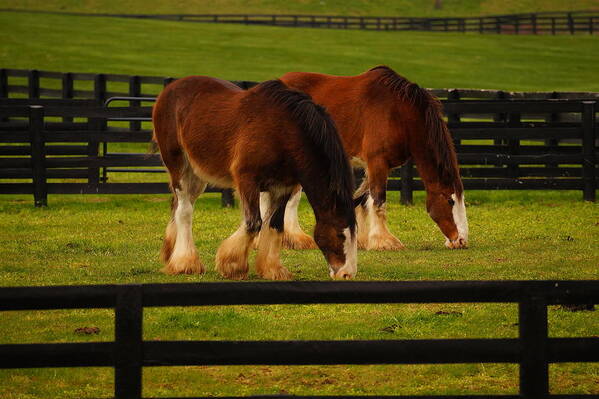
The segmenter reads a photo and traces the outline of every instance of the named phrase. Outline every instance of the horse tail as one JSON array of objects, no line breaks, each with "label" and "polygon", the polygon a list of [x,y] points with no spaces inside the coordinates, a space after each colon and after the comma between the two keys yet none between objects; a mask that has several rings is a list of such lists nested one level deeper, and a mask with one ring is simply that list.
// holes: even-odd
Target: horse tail
[{"label": "horse tail", "polygon": [[336,194],[340,206],[353,209],[353,197],[354,185],[353,172],[335,124],[325,108],[315,103],[308,94],[291,89],[278,79],[264,82],[252,89],[258,92],[262,92],[276,104],[281,106],[290,112],[292,119],[297,123],[305,137],[314,144],[314,147],[320,149],[322,153],[322,158],[328,161],[327,169],[329,181],[329,189]]},{"label": "horse tail", "polygon": [[155,154],[159,152],[159,148],[154,131],[153,133],[150,141],[148,144],[147,153],[151,154]]}]

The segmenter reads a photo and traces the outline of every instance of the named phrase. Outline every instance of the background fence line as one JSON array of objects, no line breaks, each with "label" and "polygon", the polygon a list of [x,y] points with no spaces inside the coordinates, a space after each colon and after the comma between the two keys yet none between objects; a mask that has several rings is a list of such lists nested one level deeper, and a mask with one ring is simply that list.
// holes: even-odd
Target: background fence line
[{"label": "background fence line", "polygon": [[[519,398],[523,399],[564,398],[599,398],[599,395],[549,395],[548,364],[562,362],[599,362],[599,337],[548,338],[547,306],[557,304],[580,304],[599,303],[599,281],[432,281],[428,282],[349,282],[209,283],[0,288],[0,311],[94,308],[115,308],[115,342],[40,344],[0,344],[0,368],[79,367],[106,366],[115,368],[115,399],[141,399],[143,367],[194,365],[244,365],[407,364],[490,363],[519,363],[519,395],[486,395],[487,398]],[[493,303],[518,303],[519,337],[511,339],[451,339],[348,341],[143,341],[143,307],[275,304],[362,303]],[[454,395],[450,396],[426,396],[426,398],[474,398]]]},{"label": "background fence line", "polygon": [[[12,97],[0,99],[0,179],[9,180],[0,184],[0,193],[34,194],[36,205],[41,206],[47,204],[47,195],[57,193],[167,193],[167,183],[148,182],[112,183],[110,178],[122,173],[164,173],[159,154],[115,152],[108,147],[120,143],[150,143],[152,127],[142,120],[150,120],[151,108],[131,105],[150,105],[138,97],[113,104],[126,106],[105,108],[101,106],[107,96],[141,94],[146,100],[153,99],[152,88],[158,91],[173,78],[43,72],[1,69],[0,74],[0,92]],[[597,93],[508,93],[497,91],[447,90],[444,105],[449,127],[453,135],[466,189],[539,189],[582,190],[584,200],[594,201],[598,184],[599,150],[597,146]],[[398,171],[393,172],[388,182],[388,189],[401,191],[401,203],[411,203],[413,191],[425,189],[412,163],[408,162]],[[13,98],[17,95],[52,96],[68,95],[87,97],[87,99],[53,98]],[[225,191],[223,205],[232,206],[233,198],[231,191]],[[243,89],[253,86],[256,82],[237,82]],[[109,120],[131,120],[115,127]],[[561,100],[560,97],[571,98],[580,97],[592,100]],[[87,83],[87,90],[80,90],[80,82]],[[487,100],[491,96],[502,97],[502,100]],[[475,94],[486,99],[481,100],[472,99]],[[12,81],[16,74],[22,81]]]},{"label": "background fence line", "polygon": [[[599,32],[599,10],[583,10],[585,11],[528,13],[474,17],[440,17],[428,18],[389,16],[360,16],[281,14],[117,14],[101,13],[97,14],[41,11],[25,11],[35,13],[98,17],[111,17],[176,21],[203,23],[230,23],[250,25],[263,25],[285,27],[299,27],[337,29],[353,29],[387,31],[418,31],[509,34],[571,34],[584,33],[593,35]],[[23,10],[9,9],[0,9],[0,12],[18,12]]]}]

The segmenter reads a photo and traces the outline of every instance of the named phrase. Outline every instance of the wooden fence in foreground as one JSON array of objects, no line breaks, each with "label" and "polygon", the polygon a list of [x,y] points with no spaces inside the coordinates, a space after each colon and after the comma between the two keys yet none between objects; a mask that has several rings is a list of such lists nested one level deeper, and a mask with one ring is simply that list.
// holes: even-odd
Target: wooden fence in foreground
[{"label": "wooden fence in foreground", "polygon": [[[90,308],[115,308],[115,342],[35,344],[0,344],[0,368],[81,367],[113,367],[115,371],[115,399],[137,399],[142,397],[142,371],[144,367],[196,365],[283,365],[508,363],[519,363],[519,395],[485,395],[484,398],[521,399],[566,398],[599,398],[599,395],[550,395],[548,364],[565,362],[599,362],[599,337],[548,338],[547,306],[557,304],[582,304],[599,303],[599,281],[438,281],[434,282],[351,282],[225,283],[168,284],[0,288],[0,311]],[[519,336],[512,338],[351,341],[149,341],[143,339],[143,309],[149,307],[276,304],[312,304],[317,303],[517,303]],[[420,398],[471,399],[484,396],[420,396]],[[269,398],[290,398],[284,395],[269,395]],[[408,396],[386,396],[390,398],[408,398]]]},{"label": "wooden fence in foreground", "polygon": [[[98,17],[110,17],[206,23],[226,23],[269,26],[338,29],[353,29],[383,31],[417,31],[508,34],[586,34],[595,34],[599,32],[599,9],[589,11],[551,12],[512,14],[475,17],[441,17],[433,18],[378,16],[309,15],[301,14],[105,14],[98,14],[37,11],[38,13]],[[1,10],[10,12],[19,10]]]}]

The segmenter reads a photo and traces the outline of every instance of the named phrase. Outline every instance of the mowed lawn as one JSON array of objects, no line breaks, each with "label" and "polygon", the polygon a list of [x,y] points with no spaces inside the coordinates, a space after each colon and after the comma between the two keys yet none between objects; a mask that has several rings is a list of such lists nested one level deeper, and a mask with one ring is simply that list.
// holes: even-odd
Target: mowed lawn
[{"label": "mowed lawn", "polygon": [[[549,37],[341,31],[194,24],[102,18],[85,18],[0,12],[0,67],[45,70],[171,76],[202,74],[228,79],[265,80],[294,69],[353,75],[378,64],[387,64],[424,87],[466,87],[514,90],[599,91],[599,39],[580,35]],[[157,257],[169,212],[169,196],[50,196],[48,209],[35,209],[29,196],[0,196],[0,286],[222,281],[213,269],[217,245],[235,230],[239,222],[239,209],[221,209],[218,195],[201,196],[194,220],[195,240],[209,273],[203,276],[168,276],[161,274]],[[358,280],[596,279],[599,275],[599,206],[581,201],[581,192],[467,192],[471,244],[467,251],[445,250],[441,234],[425,212],[423,196],[417,193],[415,206],[399,206],[397,193],[390,193],[389,226],[408,247],[402,252],[359,252]],[[145,310],[145,339],[392,339],[517,337],[516,307],[511,305],[424,305],[371,305],[249,306]],[[472,364],[439,366],[207,367],[145,368],[144,395],[168,397],[202,395],[295,394],[475,394],[517,392],[518,371],[515,365]],[[107,341],[114,339],[112,311],[68,311],[0,313],[0,343]],[[9,399],[103,397],[112,395],[112,369],[0,370],[0,397]],[[599,393],[599,367],[595,364],[551,365],[551,390],[556,393]],[[599,332],[598,312],[570,312],[550,307],[550,336],[598,336]],[[327,267],[319,251],[283,251],[282,261],[299,281],[328,280]],[[315,222],[305,199],[300,208],[301,222],[309,232]],[[75,331],[82,327],[97,327],[99,331],[88,336]],[[253,269],[249,281],[258,281]]]}]

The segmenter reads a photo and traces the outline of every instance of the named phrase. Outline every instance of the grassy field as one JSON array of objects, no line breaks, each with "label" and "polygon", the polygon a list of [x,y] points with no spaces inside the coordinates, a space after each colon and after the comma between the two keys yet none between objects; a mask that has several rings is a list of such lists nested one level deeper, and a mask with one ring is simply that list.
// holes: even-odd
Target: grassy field
[{"label": "grassy field", "polygon": [[407,0],[300,0],[296,1],[266,0],[194,0],[182,2],[167,2],[155,0],[135,0],[124,2],[119,2],[112,0],[84,0],[75,2],[67,0],[50,0],[42,2],[34,0],[21,0],[17,4],[10,0],[0,0],[0,8],[7,8],[97,13],[171,13],[277,13],[290,14],[294,13],[313,14],[404,16],[422,17],[427,16],[471,16],[550,11],[560,11],[594,9],[599,9],[599,0],[443,0],[441,9],[434,9],[434,0],[419,1]]},{"label": "grassy field", "polygon": [[[585,36],[542,37],[341,31],[193,24],[0,12],[0,67],[85,72],[175,76],[202,74],[229,79],[265,80],[295,69],[340,74],[356,74],[377,64],[387,64],[424,87],[466,87],[514,90],[599,91],[599,40]],[[198,202],[194,225],[196,243],[209,272],[203,276],[168,276],[161,274],[157,256],[169,211],[168,196],[49,196],[50,208],[33,209],[31,196],[0,196],[0,286],[79,284],[222,281],[213,269],[217,245],[238,226],[239,209],[221,209],[217,195],[204,195]],[[397,193],[390,193],[389,226],[408,247],[402,252],[360,252],[358,280],[555,279],[597,279],[599,261],[599,206],[580,201],[581,192],[468,192],[467,196],[472,248],[462,251],[449,251],[443,248],[443,237],[424,210],[422,193],[416,193],[416,206],[399,206]],[[145,312],[145,339],[366,339],[488,337],[516,337],[516,307],[505,305],[429,305],[390,306],[245,306],[192,309],[151,309]],[[422,394],[513,393],[517,391],[517,366],[475,364],[439,366],[222,367],[147,368],[144,372],[144,396],[164,396],[275,394]],[[251,0],[172,3],[124,2],[21,1],[19,7],[95,12],[234,12],[243,7],[244,12],[303,12],[419,15],[433,12],[421,2],[337,1],[260,2]],[[0,312],[0,343],[105,341],[114,339],[113,312],[102,311]],[[113,372],[109,369],[50,369],[46,370],[0,370],[0,397],[8,399],[110,397]],[[598,1],[547,2],[445,1],[444,13],[465,15],[530,10],[590,8]],[[554,393],[599,393],[599,367],[595,364],[567,364],[551,367],[551,388]],[[599,336],[597,312],[572,313],[553,307],[549,311],[551,336]],[[283,251],[283,262],[299,281],[327,280],[327,269],[319,251]],[[308,231],[313,227],[313,217],[305,200],[300,207],[301,221]],[[82,335],[75,330],[82,327],[99,327],[98,334]],[[0,1],[0,7],[14,7],[14,2]],[[249,280],[258,280],[253,270]]]},{"label": "grassy field", "polygon": [[[50,208],[34,209],[28,196],[2,196],[0,203],[0,281],[6,286],[77,284],[222,281],[213,269],[216,249],[221,241],[237,227],[239,209],[220,209],[218,195],[210,194],[199,199],[194,220],[195,240],[208,271],[204,276],[169,276],[161,274],[157,256],[169,211],[168,196],[50,196]],[[557,279],[596,279],[599,260],[599,206],[581,201],[579,192],[468,192],[467,201],[471,235],[471,249],[453,252],[443,248],[443,237],[425,212],[422,193],[417,193],[415,206],[399,206],[397,193],[391,193],[389,209],[390,228],[408,247],[402,252],[359,252],[358,280]],[[497,304],[376,305],[244,306],[183,309],[150,309],[145,312],[144,339],[232,339],[407,339],[517,336],[516,306]],[[510,365],[477,365],[419,366],[241,367],[203,367],[149,368],[144,371],[145,396],[163,396],[273,394],[284,392],[295,394],[424,394],[513,393],[517,391],[517,367]],[[0,314],[0,343],[104,341],[114,339],[112,311],[7,312]],[[0,396],[7,399],[48,397],[65,398],[109,396],[112,385],[112,372],[107,369],[67,370],[0,370]],[[566,364],[551,367],[552,392],[599,393],[599,364]],[[599,336],[596,311],[573,313],[550,307],[550,336]],[[284,251],[282,260],[298,281],[328,280],[325,262],[318,251]],[[305,199],[300,206],[301,223],[310,231],[315,221]],[[74,330],[84,327],[99,327],[99,334],[81,335]],[[249,281],[259,279],[252,269]]]},{"label": "grassy field", "polygon": [[325,73],[355,75],[380,63],[389,65],[405,76],[425,87],[463,87],[514,90],[599,91],[599,41],[596,37],[580,36],[561,36],[551,37],[405,32],[374,32],[195,24],[171,22],[130,20],[113,18],[96,18],[0,12],[0,63],[2,67],[62,71],[172,76],[177,77],[200,74],[235,80],[264,80],[274,78],[290,71],[315,71]]}]

